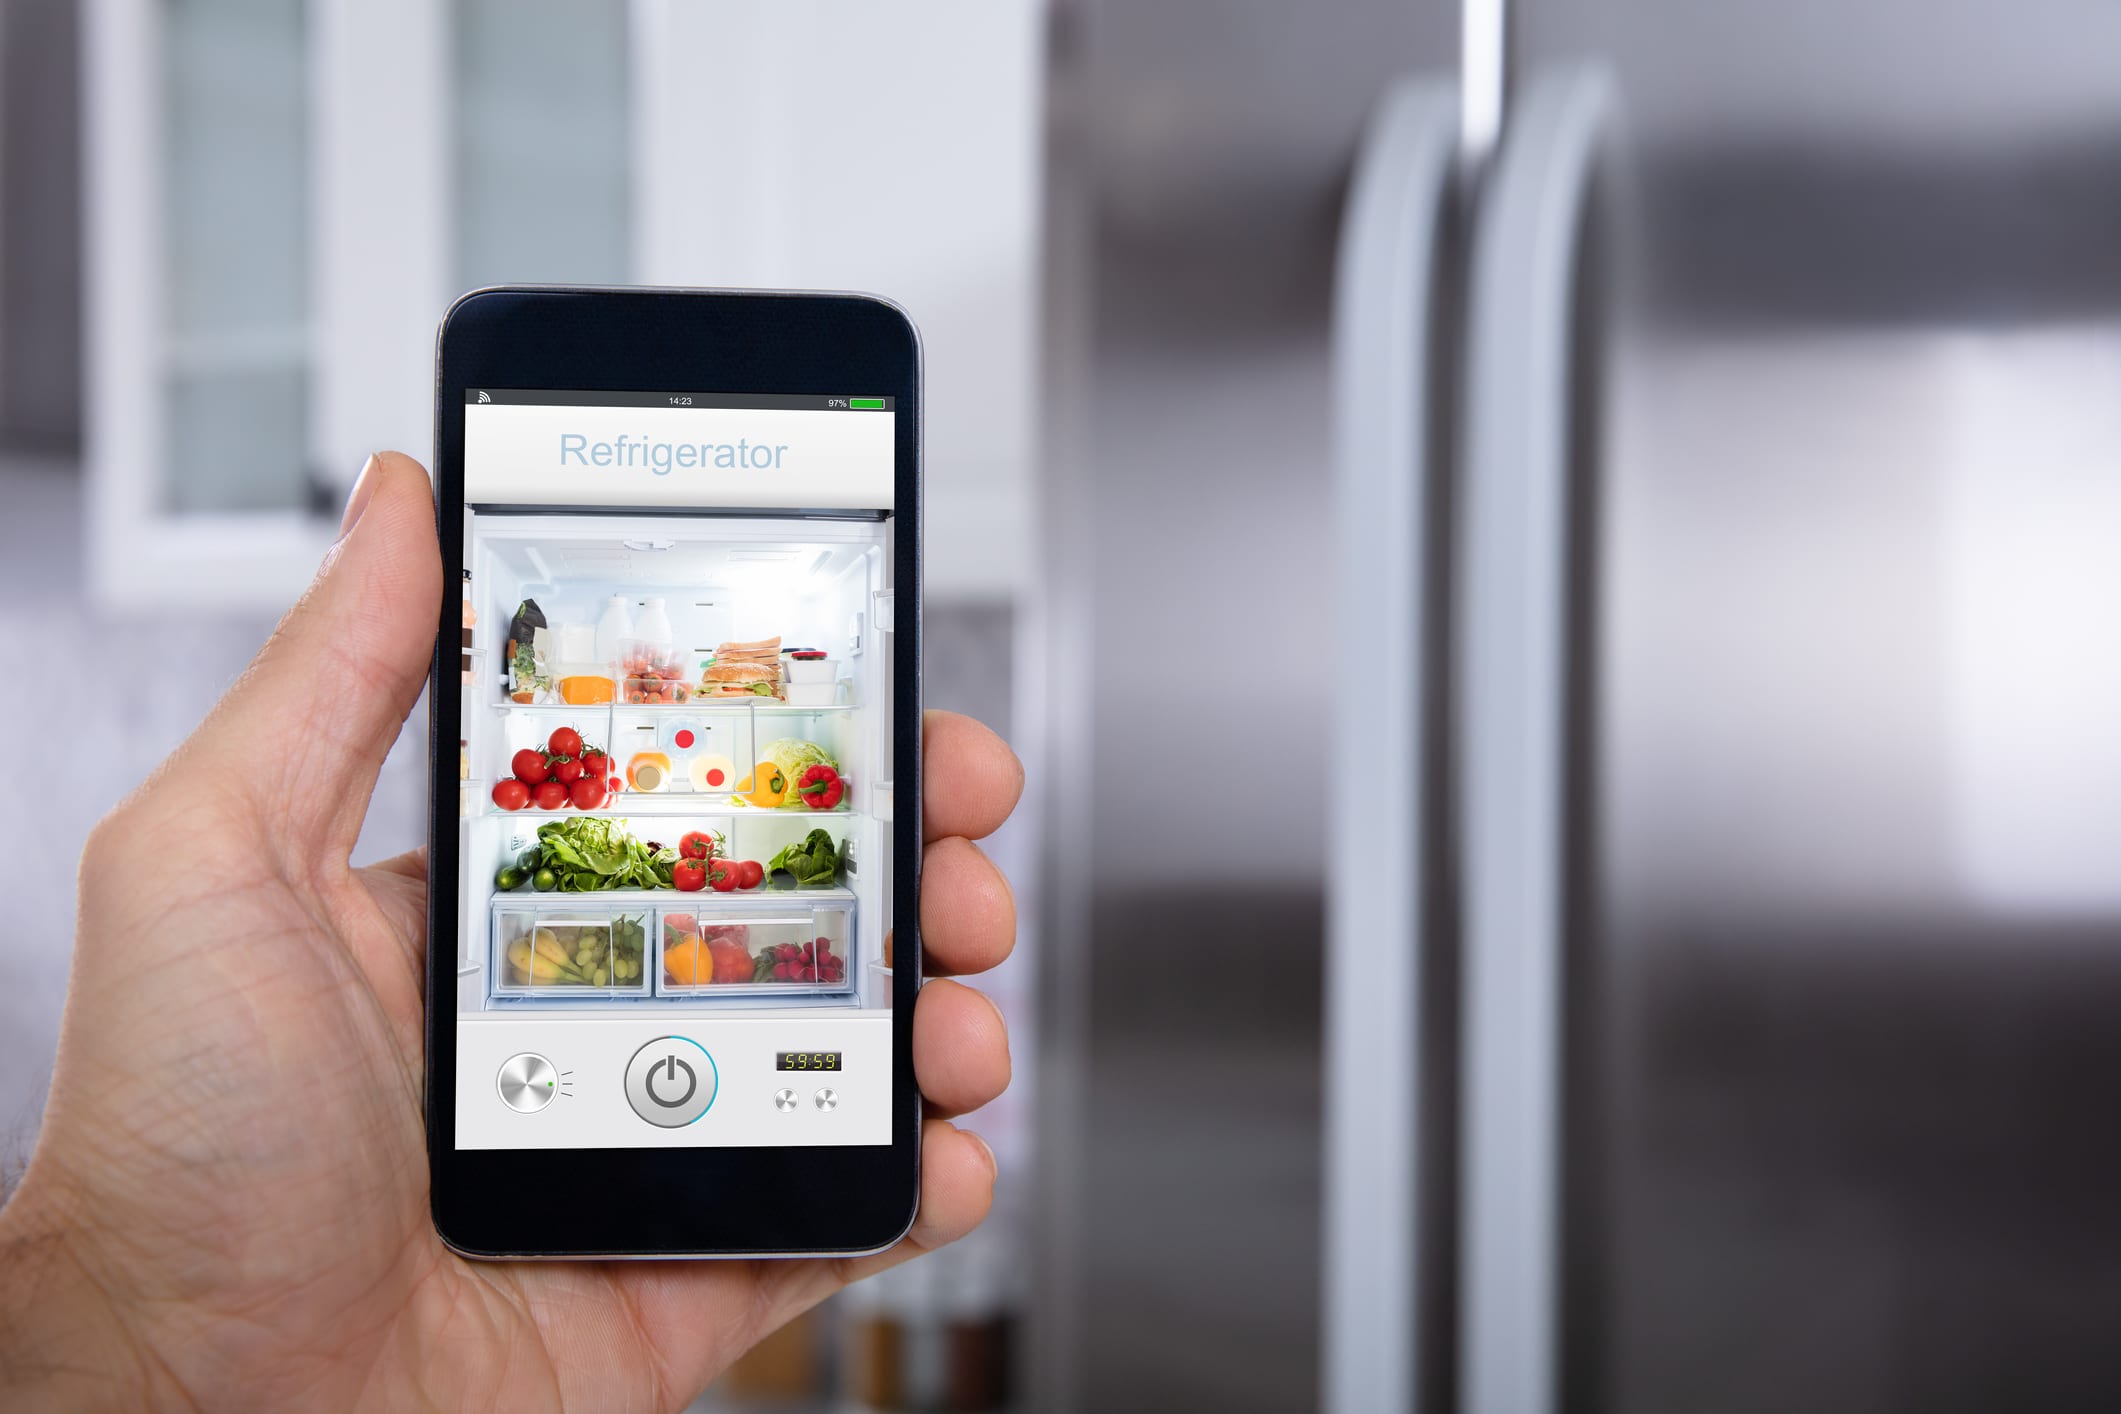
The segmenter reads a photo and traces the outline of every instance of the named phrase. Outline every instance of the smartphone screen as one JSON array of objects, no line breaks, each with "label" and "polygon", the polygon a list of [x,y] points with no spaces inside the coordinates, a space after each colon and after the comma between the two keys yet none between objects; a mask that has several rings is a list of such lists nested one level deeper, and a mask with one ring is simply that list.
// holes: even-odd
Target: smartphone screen
[{"label": "smartphone screen", "polygon": [[465,387],[440,391],[462,400],[462,624],[454,998],[433,1024],[454,1026],[453,1145],[458,1151],[883,1146],[893,1142],[894,699],[897,398],[857,388],[831,395]]}]

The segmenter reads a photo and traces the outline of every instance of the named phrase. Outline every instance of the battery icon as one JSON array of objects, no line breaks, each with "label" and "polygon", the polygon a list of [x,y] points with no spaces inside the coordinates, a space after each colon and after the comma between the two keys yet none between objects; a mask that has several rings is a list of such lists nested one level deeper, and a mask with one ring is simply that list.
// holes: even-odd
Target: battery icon
[{"label": "battery icon", "polygon": [[870,398],[854,397],[849,399],[849,407],[853,410],[884,410],[886,406],[885,399],[878,397]]}]

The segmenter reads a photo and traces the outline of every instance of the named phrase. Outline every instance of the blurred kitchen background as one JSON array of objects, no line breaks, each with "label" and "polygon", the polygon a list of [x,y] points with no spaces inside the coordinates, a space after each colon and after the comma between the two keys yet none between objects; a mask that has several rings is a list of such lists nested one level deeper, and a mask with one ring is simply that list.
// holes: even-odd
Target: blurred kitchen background
[{"label": "blurred kitchen background", "polygon": [[[368,450],[429,447],[432,328],[455,292],[515,280],[858,288],[900,299],[925,333],[931,698],[1010,734],[1031,767],[1026,807],[991,847],[1019,885],[1020,956],[991,980],[1016,1029],[1017,1086],[979,1118],[1005,1169],[997,1220],[972,1244],[851,1292],[732,1372],[701,1408],[1900,1411],[2121,1407],[2121,1124],[2121,245],[2121,7],[2070,0],[1788,0],[1775,4],[1530,0],[944,0],[915,7],[536,0],[0,0],[0,658],[16,675],[4,735],[39,755],[34,811],[0,814],[10,926],[0,948],[0,1165],[33,1143],[62,1004],[79,840],[210,707],[309,576]],[[418,716],[383,772],[361,855],[421,838],[426,769]]]}]

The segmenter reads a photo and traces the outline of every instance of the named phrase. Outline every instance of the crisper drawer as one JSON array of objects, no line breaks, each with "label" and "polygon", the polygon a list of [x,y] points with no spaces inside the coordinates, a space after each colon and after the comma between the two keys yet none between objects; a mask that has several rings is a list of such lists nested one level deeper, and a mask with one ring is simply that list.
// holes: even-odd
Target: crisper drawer
[{"label": "crisper drawer", "polygon": [[777,904],[748,898],[740,902],[663,907],[657,911],[660,958],[655,989],[660,996],[698,998],[847,993],[855,988],[850,956],[852,901]]},{"label": "crisper drawer", "polygon": [[651,986],[645,946],[656,910],[646,905],[600,904],[584,896],[562,902],[549,895],[536,904],[498,898],[493,906],[491,992],[495,997],[534,997],[544,1000],[648,997]]}]

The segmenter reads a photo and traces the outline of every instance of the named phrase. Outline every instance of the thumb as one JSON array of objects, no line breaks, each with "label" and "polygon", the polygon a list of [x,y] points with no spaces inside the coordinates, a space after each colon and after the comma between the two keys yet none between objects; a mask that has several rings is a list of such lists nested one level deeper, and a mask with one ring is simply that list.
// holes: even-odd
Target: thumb
[{"label": "thumb", "polygon": [[368,459],[349,499],[340,538],[327,553],[313,582],[184,751],[184,768],[203,766],[240,791],[260,813],[265,838],[287,849],[289,864],[344,863],[354,847],[382,763],[426,681],[444,603],[433,488],[423,466],[404,454],[384,452]]}]

